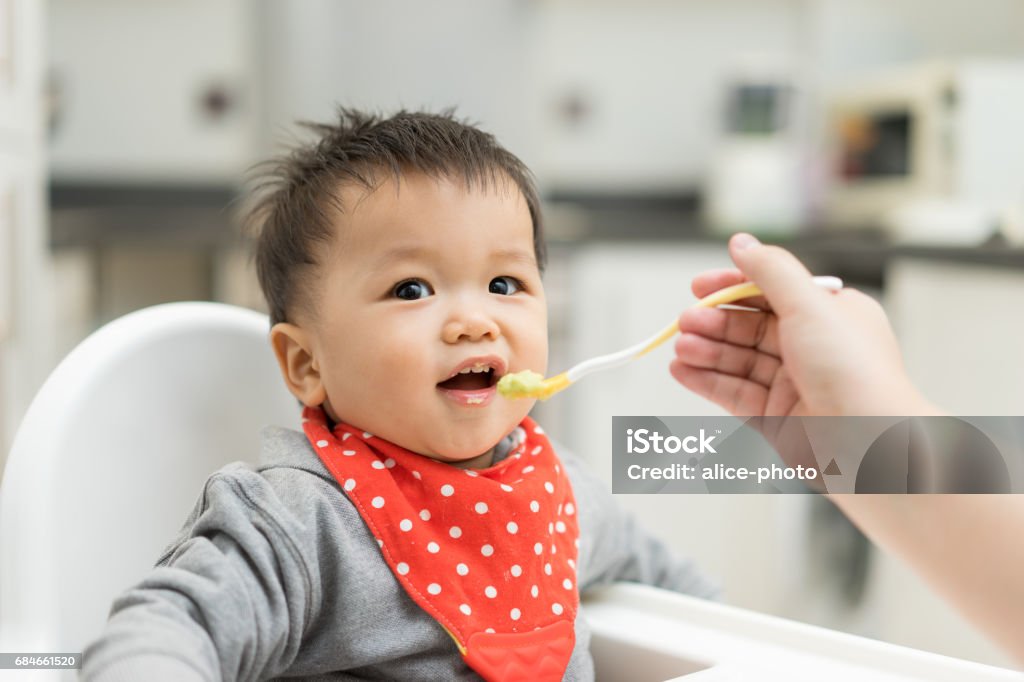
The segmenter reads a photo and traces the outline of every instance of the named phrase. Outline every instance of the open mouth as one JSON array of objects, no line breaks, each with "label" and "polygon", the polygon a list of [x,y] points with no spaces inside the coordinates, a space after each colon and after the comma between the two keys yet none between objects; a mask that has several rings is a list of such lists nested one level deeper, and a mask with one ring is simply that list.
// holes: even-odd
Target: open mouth
[{"label": "open mouth", "polygon": [[489,366],[477,366],[464,369],[452,377],[438,384],[441,389],[464,391],[478,391],[487,389],[494,386],[500,378],[494,368]]}]

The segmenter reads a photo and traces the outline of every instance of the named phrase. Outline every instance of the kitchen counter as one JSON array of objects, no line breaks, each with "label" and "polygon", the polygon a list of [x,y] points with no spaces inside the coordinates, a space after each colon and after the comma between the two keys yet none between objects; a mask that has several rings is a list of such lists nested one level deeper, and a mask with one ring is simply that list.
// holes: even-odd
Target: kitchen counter
[{"label": "kitchen counter", "polygon": [[[978,264],[1024,271],[1024,246],[1008,244],[997,238],[979,246],[908,244],[895,243],[879,230],[839,230],[815,229],[796,235],[758,235],[767,243],[779,244],[791,250],[815,272],[828,272],[850,282],[878,287],[883,284],[887,264],[892,260],[906,258]],[[609,200],[596,202],[556,201],[546,205],[546,233],[550,248],[557,251],[568,250],[578,244],[598,241],[656,243],[726,244],[727,236],[709,232],[701,220],[695,204],[685,200],[671,201],[661,200],[646,202]]]}]

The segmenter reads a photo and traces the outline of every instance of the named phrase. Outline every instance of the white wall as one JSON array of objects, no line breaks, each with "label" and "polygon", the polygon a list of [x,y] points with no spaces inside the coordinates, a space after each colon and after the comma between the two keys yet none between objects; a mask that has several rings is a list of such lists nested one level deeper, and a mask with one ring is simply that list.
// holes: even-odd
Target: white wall
[{"label": "white wall", "polygon": [[872,69],[921,59],[952,58],[967,56],[1009,56],[1024,57],[1024,4],[1018,0],[910,0],[809,0],[808,7],[814,41],[814,56],[822,82],[831,85],[856,77]]}]

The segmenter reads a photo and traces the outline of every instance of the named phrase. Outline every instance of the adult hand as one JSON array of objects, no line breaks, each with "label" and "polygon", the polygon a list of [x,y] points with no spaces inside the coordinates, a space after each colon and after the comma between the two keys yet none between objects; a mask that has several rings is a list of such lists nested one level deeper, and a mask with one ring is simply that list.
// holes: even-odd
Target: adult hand
[{"label": "adult hand", "polygon": [[754,280],[765,296],[738,302],[762,309],[753,311],[693,307],[681,314],[671,373],[681,384],[738,416],[881,415],[935,414],[936,410],[917,392],[907,377],[895,337],[881,306],[872,298],[852,288],[830,293],[814,285],[807,269],[789,252],[779,247],[763,245],[749,234],[735,234],[729,243],[730,254],[738,269],[709,271],[695,278],[691,287],[698,298],[742,281]]}]

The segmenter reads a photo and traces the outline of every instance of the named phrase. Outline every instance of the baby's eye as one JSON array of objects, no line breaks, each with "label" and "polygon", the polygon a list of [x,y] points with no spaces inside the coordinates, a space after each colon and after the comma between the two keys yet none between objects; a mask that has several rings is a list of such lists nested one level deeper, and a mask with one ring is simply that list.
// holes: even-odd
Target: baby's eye
[{"label": "baby's eye", "polygon": [[401,282],[394,287],[392,294],[396,297],[403,300],[416,300],[424,298],[434,293],[429,284],[420,279],[412,279]]},{"label": "baby's eye", "polygon": [[489,285],[489,292],[494,294],[505,295],[511,295],[524,289],[520,281],[510,276],[501,276],[492,279]]}]

